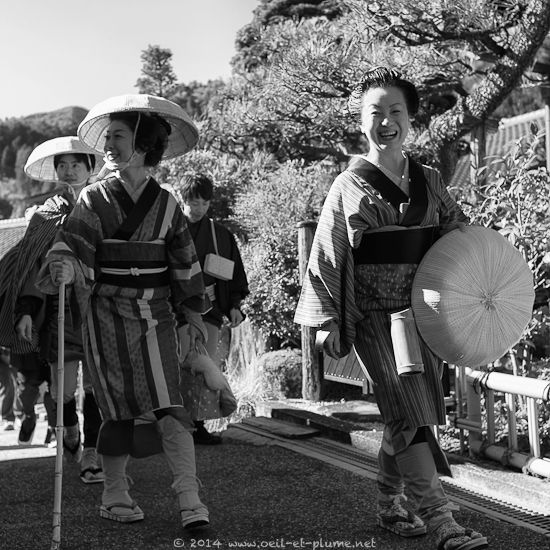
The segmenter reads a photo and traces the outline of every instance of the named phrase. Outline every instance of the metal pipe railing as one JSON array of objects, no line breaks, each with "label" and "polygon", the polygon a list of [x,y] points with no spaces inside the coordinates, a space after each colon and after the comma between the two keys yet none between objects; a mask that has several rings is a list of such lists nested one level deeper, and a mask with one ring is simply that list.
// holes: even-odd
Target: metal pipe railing
[{"label": "metal pipe railing", "polygon": [[488,388],[485,393],[486,401],[485,400],[486,406],[487,428],[487,441],[490,445],[494,444],[496,439],[495,428],[495,422],[494,405],[495,401],[494,396],[494,391]]},{"label": "metal pipe railing", "polygon": [[505,397],[507,406],[508,420],[508,447],[510,450],[517,451],[518,449],[517,427],[516,418],[516,400],[515,395],[506,392]]},{"label": "metal pipe railing", "polygon": [[550,460],[542,458],[535,458],[519,452],[511,451],[499,445],[494,445],[484,446],[482,442],[477,441],[472,444],[472,450],[477,454],[481,454],[502,464],[509,464],[520,470],[546,478],[550,478]]},{"label": "metal pipe railing", "polygon": [[474,370],[465,366],[465,373],[469,381],[474,387],[478,386],[483,389],[487,389],[529,397],[546,401],[550,401],[550,381],[546,381],[538,379],[518,376],[495,372],[483,372]]},{"label": "metal pipe railing", "polygon": [[[550,401],[550,381],[493,372],[484,372],[465,367],[457,367],[457,381],[465,379],[467,383],[466,392],[466,418],[462,413],[451,419],[455,426],[468,431],[471,452],[484,455],[488,457],[511,465],[530,473],[550,478],[550,460],[541,456],[537,399],[546,402]],[[508,449],[495,444],[494,392],[504,393],[508,412]],[[518,445],[516,415],[516,397],[526,399],[530,455],[518,452]],[[486,400],[487,440],[482,441],[482,422],[480,396],[482,389],[485,393]]]},{"label": "metal pipe railing", "polygon": [[538,416],[538,409],[537,404],[534,398],[530,397],[527,400],[528,425],[529,441],[531,455],[537,458],[541,458]]}]

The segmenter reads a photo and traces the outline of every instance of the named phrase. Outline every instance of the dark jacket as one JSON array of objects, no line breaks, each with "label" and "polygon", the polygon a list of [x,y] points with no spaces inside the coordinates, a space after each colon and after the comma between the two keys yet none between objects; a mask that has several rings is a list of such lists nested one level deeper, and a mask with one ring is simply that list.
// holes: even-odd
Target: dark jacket
[{"label": "dark jacket", "polygon": [[[204,280],[206,287],[215,283],[215,298],[212,309],[202,317],[205,321],[220,327],[223,321],[223,316],[229,317],[229,313],[232,308],[240,309],[241,302],[249,293],[248,283],[244,267],[235,238],[229,230],[218,222],[214,222],[218,250],[218,254],[235,262],[232,280],[226,281],[221,280],[204,273]],[[212,235],[210,220],[209,216],[205,216],[198,222],[192,223],[187,219],[188,224],[195,246],[198,258],[202,268],[207,254],[216,252]]]}]

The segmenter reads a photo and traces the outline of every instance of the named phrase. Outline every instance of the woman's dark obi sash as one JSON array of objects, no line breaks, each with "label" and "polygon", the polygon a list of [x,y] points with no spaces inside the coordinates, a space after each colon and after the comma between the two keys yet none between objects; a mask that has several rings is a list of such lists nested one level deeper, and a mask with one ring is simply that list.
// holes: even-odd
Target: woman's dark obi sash
[{"label": "woman's dark obi sash", "polygon": [[118,180],[114,178],[110,182],[113,194],[126,214],[126,218],[115,232],[108,238],[122,241],[117,243],[102,243],[97,252],[97,259],[100,271],[97,281],[100,283],[132,288],[151,288],[170,285],[170,275],[167,268],[166,251],[164,246],[156,245],[147,248],[147,243],[130,241],[132,235],[142,223],[145,216],[155,201],[160,191],[160,187],[152,178],[135,204]]},{"label": "woman's dark obi sash", "polygon": [[418,227],[423,221],[428,207],[427,182],[422,166],[409,158],[409,178],[410,200],[404,192],[388,178],[373,164],[361,157],[355,157],[349,165],[348,170],[356,174],[368,185],[374,188],[389,203],[398,211],[401,203],[408,203],[408,209],[399,224],[403,229],[376,231],[365,233],[358,248],[352,250],[355,264],[380,264],[403,263],[418,264],[427,251],[440,236],[439,226]]},{"label": "woman's dark obi sash", "polygon": [[[160,273],[147,274],[141,273],[135,275],[131,273],[129,274],[123,274],[101,273],[98,278],[98,283],[106,284],[129,288],[152,288],[170,285],[170,279],[168,271]],[[139,268],[132,266],[134,270]]]},{"label": "woman's dark obi sash", "polygon": [[435,226],[373,232],[364,234],[359,247],[353,250],[354,265],[369,264],[404,264],[418,264],[431,246],[439,237],[439,227]]}]

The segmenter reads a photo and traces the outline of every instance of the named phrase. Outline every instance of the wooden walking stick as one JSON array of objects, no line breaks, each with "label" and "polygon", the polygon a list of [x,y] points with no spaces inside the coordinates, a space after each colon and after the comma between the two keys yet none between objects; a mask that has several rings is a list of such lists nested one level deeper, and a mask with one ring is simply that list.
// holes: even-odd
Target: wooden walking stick
[{"label": "wooden walking stick", "polygon": [[57,353],[58,357],[57,376],[57,405],[56,436],[57,446],[56,451],[55,474],[54,499],[53,518],[53,530],[52,535],[51,550],[57,550],[61,548],[61,502],[63,470],[63,438],[64,434],[63,415],[64,387],[64,332],[65,310],[65,283],[60,283],[59,288],[58,319],[58,340]]}]

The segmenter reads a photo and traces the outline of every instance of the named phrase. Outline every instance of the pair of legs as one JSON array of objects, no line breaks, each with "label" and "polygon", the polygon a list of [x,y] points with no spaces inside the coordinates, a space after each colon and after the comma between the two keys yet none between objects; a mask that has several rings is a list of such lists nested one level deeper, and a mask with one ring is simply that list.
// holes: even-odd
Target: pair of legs
[{"label": "pair of legs", "polygon": [[[19,435],[19,443],[25,444],[31,443],[36,424],[35,404],[37,403],[40,393],[40,386],[45,382],[50,383],[50,373],[48,363],[35,352],[20,354],[11,353],[10,361],[17,374],[17,401],[20,407],[22,415],[22,422]],[[49,392],[44,393],[44,404],[47,413],[49,426],[55,425],[55,413],[53,401]]]},{"label": "pair of legs", "polygon": [[[82,446],[79,422],[77,411],[75,394],[77,389],[78,381],[79,360],[64,360],[63,379],[63,418],[64,432],[63,439],[64,455],[69,462],[77,463],[80,462],[82,454]],[[57,363],[52,363],[51,368],[51,383],[50,390],[55,405],[56,417],[57,415],[58,393],[59,383]]]},{"label": "pair of legs", "polygon": [[[149,413],[139,419],[154,422],[162,443],[162,450],[173,476],[172,488],[177,495],[182,525],[186,528],[192,528],[208,525],[208,510],[199,497],[199,484],[196,474],[195,452],[193,440],[190,431],[183,426],[179,420],[167,414],[157,418],[154,413]],[[142,520],[144,516],[143,512],[129,494],[129,485],[126,470],[131,444],[132,434],[128,434],[127,442],[123,444],[124,436],[116,441],[110,440],[123,424],[128,427],[127,421],[119,422],[110,421],[107,431],[107,423],[103,425],[100,435],[98,448],[101,453],[105,478],[100,517],[126,523]]]},{"label": "pair of legs", "polygon": [[99,483],[104,481],[104,476],[98,455],[96,450],[100,427],[102,422],[100,412],[93,393],[90,379],[85,365],[83,365],[83,384],[84,390],[83,413],[83,432],[84,436],[82,457],[81,462],[80,477],[83,482],[88,484],[93,483]]},{"label": "pair of legs", "polygon": [[4,348],[0,348],[0,416],[6,423],[5,429],[9,429],[13,430],[16,415],[19,411],[19,406],[17,398],[17,383],[16,372],[10,364],[9,359],[9,352]]},{"label": "pair of legs", "polygon": [[[410,437],[405,437],[406,444],[404,448],[400,448],[396,451],[388,444],[391,428],[387,426],[384,441],[378,455],[379,471],[377,478],[378,494],[377,521],[379,525],[402,536],[408,537],[422,535],[429,531],[435,534],[438,550],[469,550],[487,548],[487,540],[478,533],[461,527],[455,522],[449,507],[449,501],[440,482],[436,462],[433,451],[437,443],[429,427],[424,426],[410,432]],[[411,495],[414,513],[405,509],[401,503],[406,500],[404,494],[405,489]]]},{"label": "pair of legs", "polygon": [[[83,427],[84,441],[82,445],[79,421],[77,414],[75,394],[77,389],[78,383],[79,360],[65,361],[63,376],[64,381],[63,396],[63,422],[65,427],[63,444],[64,448],[64,453],[68,461],[81,463],[80,479],[85,483],[98,483],[103,481],[103,474],[99,465],[96,450],[99,431],[101,424],[101,416],[93,394],[92,386],[86,366],[83,364],[82,373],[84,393],[83,411],[84,423]],[[57,365],[51,364],[51,392],[57,409],[58,379]]]},{"label": "pair of legs", "polygon": [[101,417],[94,395],[92,391],[85,391],[83,405],[83,436],[84,434],[83,446],[84,450],[89,449],[96,449],[97,445],[99,431],[101,424]]},{"label": "pair of legs", "polygon": [[[208,339],[205,345],[208,354],[215,364],[219,366],[218,345],[220,333],[220,328],[206,321],[204,323],[207,330]],[[203,420],[194,420],[195,430],[193,433],[193,439],[196,444],[205,444],[210,445],[215,444],[219,444],[223,441],[219,435],[215,435],[207,431]],[[189,350],[189,341],[187,335],[187,331],[184,326],[184,329],[180,331],[181,342],[182,350]]]}]

